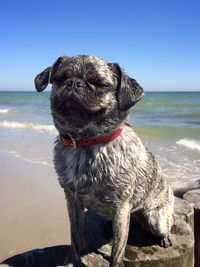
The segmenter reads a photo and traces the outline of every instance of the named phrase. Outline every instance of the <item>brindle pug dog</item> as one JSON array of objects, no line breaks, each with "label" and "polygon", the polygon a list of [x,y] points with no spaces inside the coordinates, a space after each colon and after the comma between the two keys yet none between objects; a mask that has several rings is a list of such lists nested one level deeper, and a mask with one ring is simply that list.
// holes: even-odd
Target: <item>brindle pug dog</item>
[{"label": "brindle pug dog", "polygon": [[46,88],[49,82],[52,84],[51,101],[51,108],[54,122],[60,136],[56,140],[54,151],[54,162],[59,181],[65,192],[67,201],[71,226],[72,253],[71,263],[67,266],[77,266],[81,265],[80,253],[85,247],[83,232],[84,210],[85,208],[112,220],[113,230],[113,242],[110,263],[111,267],[123,266],[123,258],[127,241],[130,219],[131,215],[138,211],[149,231],[160,237],[162,247],[171,245],[170,234],[172,223],[174,200],[172,191],[168,183],[165,179],[153,155],[143,144],[132,128],[127,122],[127,116],[131,107],[143,97],[143,90],[135,80],[131,78],[115,63],[109,63],[95,56],[80,55],[73,57],[64,56],[59,58],[54,64],[46,69],[35,78],[35,84],[37,91],[41,92]]}]

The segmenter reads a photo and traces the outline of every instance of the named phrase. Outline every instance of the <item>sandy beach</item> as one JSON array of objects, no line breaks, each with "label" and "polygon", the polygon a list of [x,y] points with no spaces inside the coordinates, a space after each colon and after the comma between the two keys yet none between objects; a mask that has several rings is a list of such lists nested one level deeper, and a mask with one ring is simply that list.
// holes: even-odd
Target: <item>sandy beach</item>
[{"label": "sandy beach", "polygon": [[28,162],[4,151],[0,151],[0,236],[0,262],[4,259],[16,254],[34,249],[58,245],[69,244],[70,240],[69,233],[69,225],[66,208],[66,204],[64,194],[58,183],[53,167],[43,165],[34,163]]}]

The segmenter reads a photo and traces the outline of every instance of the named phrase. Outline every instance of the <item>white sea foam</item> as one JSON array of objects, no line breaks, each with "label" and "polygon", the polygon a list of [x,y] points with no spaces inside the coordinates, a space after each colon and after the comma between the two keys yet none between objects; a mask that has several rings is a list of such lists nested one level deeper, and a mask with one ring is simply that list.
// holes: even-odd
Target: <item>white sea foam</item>
[{"label": "white sea foam", "polygon": [[46,161],[42,161],[41,159],[41,161],[32,159],[29,159],[24,157],[20,154],[15,151],[11,150],[12,151],[6,151],[9,153],[15,156],[16,157],[21,159],[27,162],[33,163],[36,164],[40,164],[45,165],[52,166],[54,165]]},{"label": "white sea foam", "polygon": [[0,109],[0,114],[5,114],[9,112],[9,109]]},{"label": "white sea foam", "polygon": [[19,129],[29,129],[34,130],[38,132],[48,132],[54,134],[58,133],[57,132],[54,126],[52,125],[35,124],[30,122],[25,122],[9,121],[5,120],[1,122],[0,123],[0,127],[8,128]]},{"label": "white sea foam", "polygon": [[185,139],[181,139],[175,143],[182,146],[183,146],[191,150],[195,150],[200,152],[200,141],[195,140],[191,139],[187,139],[183,138]]}]

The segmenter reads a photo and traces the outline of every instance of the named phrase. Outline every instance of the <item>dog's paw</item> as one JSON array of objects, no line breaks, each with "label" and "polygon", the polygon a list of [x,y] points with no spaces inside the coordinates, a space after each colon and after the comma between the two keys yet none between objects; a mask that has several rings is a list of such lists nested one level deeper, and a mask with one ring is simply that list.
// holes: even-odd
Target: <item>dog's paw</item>
[{"label": "dog's paw", "polygon": [[162,238],[160,244],[160,246],[166,248],[170,246],[172,246],[172,242],[170,237],[169,236],[165,236],[167,237]]}]

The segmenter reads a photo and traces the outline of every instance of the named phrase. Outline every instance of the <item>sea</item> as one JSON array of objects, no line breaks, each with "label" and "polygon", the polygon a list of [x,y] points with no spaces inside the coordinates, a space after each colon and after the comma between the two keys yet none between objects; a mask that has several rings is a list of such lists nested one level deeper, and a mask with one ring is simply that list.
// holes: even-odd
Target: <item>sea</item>
[{"label": "sea", "polygon": [[[182,187],[193,181],[197,182],[200,181],[200,92],[146,92],[142,100],[135,105],[130,111],[129,119],[137,133],[149,149],[155,156],[164,173],[175,188]],[[51,115],[49,97],[51,92],[44,92],[40,93],[34,92],[0,92],[0,150],[10,153],[25,160],[38,164],[52,165],[53,149],[53,144],[58,133],[53,124]]]}]

